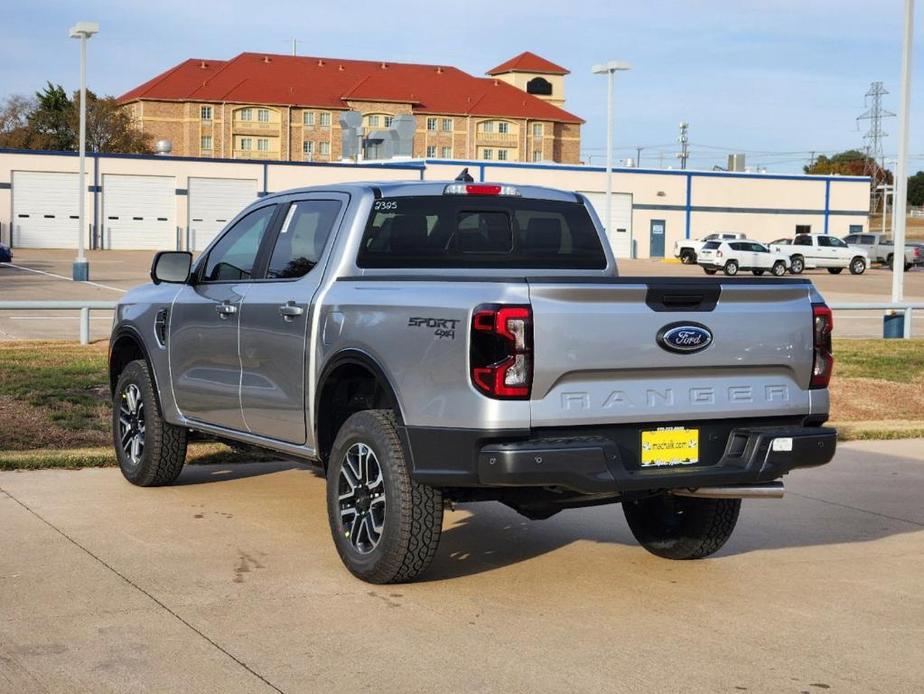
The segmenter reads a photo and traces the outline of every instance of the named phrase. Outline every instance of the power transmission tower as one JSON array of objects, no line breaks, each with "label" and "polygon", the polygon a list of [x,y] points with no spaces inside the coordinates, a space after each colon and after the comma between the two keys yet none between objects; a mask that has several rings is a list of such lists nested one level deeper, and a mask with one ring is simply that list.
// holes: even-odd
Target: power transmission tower
[{"label": "power transmission tower", "polygon": [[680,161],[680,169],[686,169],[689,156],[688,143],[688,130],[689,124],[685,121],[681,121],[679,125],[680,134],[677,139],[681,146],[681,152],[675,154]]},{"label": "power transmission tower", "polygon": [[879,196],[878,187],[885,182],[885,166],[883,150],[883,138],[889,135],[882,129],[882,122],[884,118],[893,117],[897,115],[884,109],[882,105],[882,97],[889,94],[881,81],[871,82],[869,90],[865,93],[865,103],[867,110],[857,117],[857,121],[865,120],[869,121],[869,128],[863,137],[865,144],[864,148],[866,155],[863,175],[870,176],[872,182],[871,191],[871,212],[879,208]]}]

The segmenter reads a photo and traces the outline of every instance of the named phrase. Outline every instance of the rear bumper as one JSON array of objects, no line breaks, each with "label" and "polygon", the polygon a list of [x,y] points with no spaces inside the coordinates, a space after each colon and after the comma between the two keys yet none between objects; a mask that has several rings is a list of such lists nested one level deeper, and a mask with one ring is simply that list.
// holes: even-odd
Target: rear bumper
[{"label": "rear bumper", "polygon": [[[420,481],[437,486],[500,487],[563,487],[580,493],[633,492],[768,482],[779,478],[796,468],[818,466],[831,461],[836,449],[836,430],[831,427],[783,426],[738,426],[729,430],[723,451],[704,464],[681,466],[640,468],[636,457],[615,439],[604,435],[543,437],[533,437],[516,441],[492,441],[475,445],[473,465],[463,470],[430,470],[418,465],[422,451],[414,449],[415,477]],[[772,444],[776,439],[789,439],[792,443]],[[446,456],[444,462],[456,456]]]}]

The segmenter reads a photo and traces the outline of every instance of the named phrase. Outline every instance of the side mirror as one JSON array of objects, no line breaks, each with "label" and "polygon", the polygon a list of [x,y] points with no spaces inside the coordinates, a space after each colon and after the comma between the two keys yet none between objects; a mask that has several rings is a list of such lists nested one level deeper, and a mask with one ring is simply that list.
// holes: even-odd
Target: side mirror
[{"label": "side mirror", "polygon": [[185,251],[161,251],[156,254],[152,262],[150,276],[155,285],[162,282],[173,283],[185,283],[189,278],[192,261],[192,254]]}]

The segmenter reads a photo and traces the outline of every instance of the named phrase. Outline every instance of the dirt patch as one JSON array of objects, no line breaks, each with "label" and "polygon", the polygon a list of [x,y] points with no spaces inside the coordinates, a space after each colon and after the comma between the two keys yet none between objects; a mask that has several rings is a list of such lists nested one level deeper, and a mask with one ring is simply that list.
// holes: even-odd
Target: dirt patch
[{"label": "dirt patch", "polygon": [[919,376],[909,383],[905,383],[867,378],[833,379],[830,387],[832,407],[831,419],[842,422],[853,421],[860,422],[868,420],[924,420],[924,377]]},{"label": "dirt patch", "polygon": [[104,446],[110,443],[110,433],[102,428],[70,429],[64,428],[50,419],[48,411],[9,396],[0,395],[0,450],[24,450],[40,448],[53,448],[58,449],[88,446]]}]

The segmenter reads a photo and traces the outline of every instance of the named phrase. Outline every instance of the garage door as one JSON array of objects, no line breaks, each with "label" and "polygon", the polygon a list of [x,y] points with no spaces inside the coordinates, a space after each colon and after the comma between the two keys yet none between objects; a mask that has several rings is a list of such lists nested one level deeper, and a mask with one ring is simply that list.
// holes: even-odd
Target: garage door
[{"label": "garage door", "polygon": [[13,247],[40,248],[76,248],[78,224],[78,175],[73,173],[14,171],[12,175],[12,243]]},{"label": "garage door", "polygon": [[176,198],[174,177],[107,174],[103,176],[102,185],[103,203],[102,244],[105,249],[141,249],[170,250],[177,248],[177,234],[175,220]]},{"label": "garage door", "polygon": [[213,239],[239,211],[257,198],[257,180],[250,179],[189,178],[189,199],[189,250],[198,251],[204,250]]},{"label": "garage door", "polygon": [[627,258],[631,256],[630,249],[630,238],[632,227],[632,195],[628,193],[612,193],[611,224],[606,223],[605,217],[606,203],[606,194],[597,192],[582,192],[592,204],[599,218],[605,227],[613,251],[617,258]]}]

